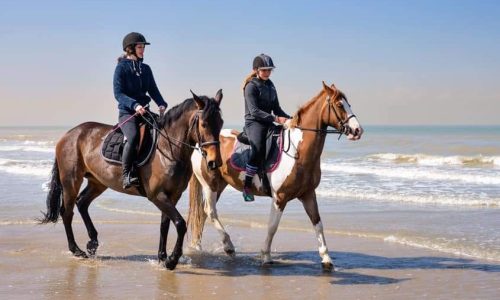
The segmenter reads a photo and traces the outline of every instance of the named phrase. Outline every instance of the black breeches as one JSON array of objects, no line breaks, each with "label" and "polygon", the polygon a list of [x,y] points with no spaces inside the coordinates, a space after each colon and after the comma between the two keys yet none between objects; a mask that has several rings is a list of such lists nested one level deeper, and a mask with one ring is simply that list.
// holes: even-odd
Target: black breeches
[{"label": "black breeches", "polygon": [[269,126],[267,126],[257,122],[247,122],[245,125],[245,131],[247,135],[250,142],[251,149],[250,158],[248,164],[255,167],[262,168],[262,164],[264,163],[266,152],[266,138]]},{"label": "black breeches", "polygon": [[130,114],[120,114],[119,119],[120,124],[126,120],[126,119],[131,118],[126,122],[121,125],[121,129],[127,139],[124,145],[122,157],[122,162],[124,170],[130,170],[137,155],[137,146],[139,139],[139,126],[141,122],[140,117],[134,117],[130,118]]}]

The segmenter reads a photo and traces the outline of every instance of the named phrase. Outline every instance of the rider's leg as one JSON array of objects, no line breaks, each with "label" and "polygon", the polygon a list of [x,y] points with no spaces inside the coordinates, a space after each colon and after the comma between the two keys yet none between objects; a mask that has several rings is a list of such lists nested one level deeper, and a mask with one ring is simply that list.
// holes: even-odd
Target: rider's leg
[{"label": "rider's leg", "polygon": [[[136,158],[136,154],[137,152],[136,148],[139,137],[138,130],[138,125],[135,117],[122,124],[121,128],[126,138],[125,142],[122,156],[123,176],[123,188],[126,189],[134,185],[139,185],[139,180],[137,176],[133,170],[133,165]],[[119,119],[121,123],[122,122],[131,116],[127,114],[122,114]]]}]

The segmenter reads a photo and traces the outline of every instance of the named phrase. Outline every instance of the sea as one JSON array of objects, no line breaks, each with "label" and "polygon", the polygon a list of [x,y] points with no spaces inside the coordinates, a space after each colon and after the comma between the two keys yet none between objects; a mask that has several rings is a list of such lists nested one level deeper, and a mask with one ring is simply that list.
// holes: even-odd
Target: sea
[{"label": "sea", "polygon": [[[398,243],[409,247],[430,249],[449,255],[495,261],[500,261],[500,126],[366,126],[364,136],[358,142],[334,135],[328,136],[321,159],[322,179],[316,191],[320,213],[326,233],[381,240],[387,243]],[[71,127],[0,127],[0,226],[34,226],[44,210],[50,172],[54,161],[54,147],[58,140]],[[136,222],[159,223],[161,213],[146,199],[108,190],[93,202],[90,210],[91,216],[102,222]],[[230,230],[232,224],[254,227],[266,227],[271,202],[270,198],[258,197],[254,203],[244,203],[240,193],[228,187],[217,204],[222,220]],[[312,242],[309,248],[315,249],[313,229],[300,202],[295,200],[287,204],[279,230],[311,231]],[[186,190],[178,204],[180,212],[186,217],[188,208],[188,194]],[[75,222],[82,222],[75,210]],[[333,250],[336,245],[328,245]]]}]

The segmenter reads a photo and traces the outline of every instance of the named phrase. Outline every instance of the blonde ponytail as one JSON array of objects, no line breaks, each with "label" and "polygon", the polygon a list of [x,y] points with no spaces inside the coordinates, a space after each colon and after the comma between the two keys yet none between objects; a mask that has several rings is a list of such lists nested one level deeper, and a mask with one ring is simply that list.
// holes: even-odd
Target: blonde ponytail
[{"label": "blonde ponytail", "polygon": [[258,71],[254,70],[244,79],[242,86],[243,91],[244,90],[246,86],[252,79],[252,78],[257,77],[257,72]]}]

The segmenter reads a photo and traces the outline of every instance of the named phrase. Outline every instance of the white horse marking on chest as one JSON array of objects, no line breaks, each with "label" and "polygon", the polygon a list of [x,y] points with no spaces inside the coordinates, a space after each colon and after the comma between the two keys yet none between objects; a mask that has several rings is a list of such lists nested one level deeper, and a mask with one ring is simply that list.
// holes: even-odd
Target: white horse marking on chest
[{"label": "white horse marking on chest", "polygon": [[284,150],[288,150],[287,154],[282,152],[281,161],[277,169],[272,173],[267,174],[270,182],[273,195],[278,191],[287,178],[291,173],[296,162],[295,157],[297,153],[299,145],[302,141],[303,134],[301,130],[296,128],[293,128],[285,130],[284,135]]}]

